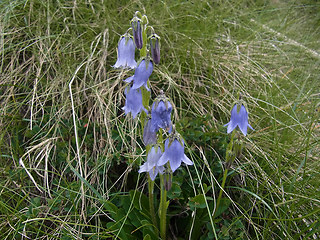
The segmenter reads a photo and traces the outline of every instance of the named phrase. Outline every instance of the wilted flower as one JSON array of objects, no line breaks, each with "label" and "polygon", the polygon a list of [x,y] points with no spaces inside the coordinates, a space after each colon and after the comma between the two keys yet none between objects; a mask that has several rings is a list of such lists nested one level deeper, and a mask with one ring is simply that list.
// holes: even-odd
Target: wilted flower
[{"label": "wilted flower", "polygon": [[135,60],[135,45],[134,45],[132,37],[128,35],[125,35],[120,38],[118,45],[118,52],[117,50],[118,57],[116,62],[115,65],[112,66],[115,68],[132,68],[132,69],[137,67],[137,63]]},{"label": "wilted flower", "polygon": [[136,47],[139,49],[141,49],[143,46],[142,29],[141,26],[141,20],[139,18],[135,17],[134,17],[131,22],[132,27],[133,31],[133,35]]},{"label": "wilted flower", "polygon": [[151,128],[150,126],[151,131],[156,132],[160,129],[158,128],[166,129],[170,129],[172,124],[171,123],[171,118],[172,106],[167,97],[161,91],[161,93],[155,100],[152,106],[151,115]]},{"label": "wilted flower", "polygon": [[158,173],[163,174],[163,172],[165,168],[162,166],[158,166],[157,164],[159,159],[162,155],[162,153],[160,147],[152,147],[149,153],[148,152],[147,161],[140,167],[139,172],[139,173],[144,172],[149,172],[149,175],[152,181],[154,181],[156,176]]},{"label": "wilted flower", "polygon": [[158,35],[154,34],[150,37],[150,45],[151,55],[153,60],[155,64],[159,64],[160,60],[160,45],[159,40],[160,42],[160,37]]},{"label": "wilted flower", "polygon": [[125,114],[129,114],[127,113],[131,112],[133,118],[135,118],[140,111],[142,110],[146,112],[147,114],[147,110],[144,107],[142,103],[142,97],[141,90],[139,89],[135,89],[128,87],[125,90],[126,99],[125,104],[126,105],[122,108],[125,112]]},{"label": "wilted flower", "polygon": [[248,114],[243,104],[242,106],[242,103],[240,109],[238,112],[238,108],[240,105],[237,104],[236,103],[231,112],[231,120],[226,124],[223,126],[228,126],[227,131],[227,133],[230,133],[238,126],[244,135],[246,136],[247,132],[247,127],[250,127],[253,131],[253,129],[249,123],[248,122]]},{"label": "wilted flower", "polygon": [[135,71],[134,75],[126,79],[125,81],[129,83],[132,81],[133,81],[132,89],[137,89],[143,86],[149,91],[151,91],[150,90],[147,85],[148,78],[149,78],[153,70],[153,65],[152,61],[148,61],[148,65],[147,62],[145,59],[143,59],[135,70]]},{"label": "wilted flower", "polygon": [[157,142],[157,133],[155,131],[151,131],[151,119],[148,119],[146,124],[144,128],[143,139],[144,144],[147,146],[147,145],[156,144]]},{"label": "wilted flower", "polygon": [[188,165],[193,165],[193,163],[184,153],[184,142],[180,137],[173,133],[173,137],[168,136],[170,137],[165,141],[165,150],[163,154],[160,158],[157,165],[161,166],[165,164],[169,161],[172,172],[174,172],[181,164],[183,162]]}]

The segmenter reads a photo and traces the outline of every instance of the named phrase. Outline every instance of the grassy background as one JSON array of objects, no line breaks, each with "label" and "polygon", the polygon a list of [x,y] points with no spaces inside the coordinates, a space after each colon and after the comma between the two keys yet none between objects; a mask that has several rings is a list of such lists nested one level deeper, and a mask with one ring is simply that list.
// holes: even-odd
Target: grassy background
[{"label": "grassy background", "polygon": [[[170,206],[176,206],[179,201],[184,207],[180,209],[169,209],[170,217],[169,237],[185,239],[211,239],[214,230],[223,239],[317,239],[319,228],[319,154],[319,121],[320,5],[318,1],[249,1],[76,1],[2,0],[0,4],[0,161],[1,165],[0,190],[0,232],[3,239],[41,238],[60,239],[102,239],[120,237],[130,220],[130,216],[116,220],[109,208],[124,206],[119,196],[128,197],[130,189],[146,192],[145,175],[136,173],[144,157],[144,149],[139,136],[138,122],[124,116],[121,108],[124,104],[124,84],[122,80],[132,73],[111,69],[116,60],[116,48],[118,39],[127,29],[134,12],[138,10],[147,15],[150,23],[161,38],[161,62],[150,77],[153,99],[162,88],[176,106],[173,118],[187,143],[187,154],[195,163],[194,167],[184,167],[175,174],[176,185],[184,181],[189,183],[181,186],[181,196],[172,196]],[[227,184],[224,213],[212,221],[203,215],[212,210],[221,180],[226,146],[229,138],[223,125],[229,121],[230,110],[240,91],[247,104],[250,124],[255,128],[244,140],[245,149],[242,157],[233,164],[231,176]],[[183,233],[177,226],[183,214],[187,214],[191,222]],[[208,205],[197,208],[192,205],[204,191]],[[120,222],[121,226],[110,226],[113,221]],[[139,231],[132,228],[133,237]],[[77,132],[79,141],[74,137]]]}]

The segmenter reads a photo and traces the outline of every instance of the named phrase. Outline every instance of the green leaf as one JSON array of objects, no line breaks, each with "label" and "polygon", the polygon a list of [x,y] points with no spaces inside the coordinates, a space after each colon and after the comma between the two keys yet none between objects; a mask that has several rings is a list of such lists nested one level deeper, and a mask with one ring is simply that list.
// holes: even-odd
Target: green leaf
[{"label": "green leaf", "polygon": [[227,210],[229,207],[231,203],[231,200],[228,198],[221,198],[220,202],[219,207],[216,211],[216,212],[215,216],[217,217]]},{"label": "green leaf", "polygon": [[173,182],[172,185],[171,189],[167,192],[167,197],[170,199],[174,199],[179,197],[181,193],[181,189],[179,185],[178,184]]},{"label": "green leaf", "polygon": [[143,240],[151,240],[151,238],[149,234],[148,234],[144,236]]},{"label": "green leaf", "polygon": [[147,196],[140,192],[136,190],[131,190],[130,193],[130,198],[132,202],[133,200],[133,204],[136,209],[140,210],[145,214],[149,215],[149,201]]},{"label": "green leaf", "polygon": [[211,197],[207,197],[202,194],[200,194],[194,197],[189,200],[189,204],[192,211],[196,210],[194,209],[197,208],[206,208],[206,199],[208,200],[212,200],[212,198]]},{"label": "green leaf", "polygon": [[118,208],[112,203],[110,201],[106,201],[104,204],[104,208],[110,213],[113,218],[115,218],[118,212]]}]

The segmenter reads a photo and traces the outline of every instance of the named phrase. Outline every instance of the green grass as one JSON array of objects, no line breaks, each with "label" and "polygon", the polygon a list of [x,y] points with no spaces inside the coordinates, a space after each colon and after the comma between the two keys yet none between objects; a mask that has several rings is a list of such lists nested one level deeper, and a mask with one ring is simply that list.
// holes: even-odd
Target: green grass
[{"label": "green grass", "polygon": [[[319,239],[320,194],[319,127],[320,4],[316,1],[251,1],[77,1],[1,0],[0,5],[0,181],[0,236],[4,239],[42,238],[55,239],[129,239],[127,232],[134,240],[153,234],[149,223],[145,195],[139,192],[148,193],[145,174],[138,174],[138,169],[145,156],[144,147],[139,135],[138,122],[125,117],[121,108],[124,104],[124,79],[132,72],[115,70],[111,67],[116,61],[116,48],[119,37],[130,27],[129,21],[137,10],[147,15],[150,23],[161,38],[161,62],[150,77],[153,100],[162,88],[176,106],[173,119],[187,143],[186,153],[196,164],[187,168],[183,167],[175,173],[168,212],[170,218],[168,234],[172,239],[212,239],[215,231],[220,239]],[[229,121],[231,108],[239,93],[243,93],[242,98],[247,104],[250,123],[254,128],[243,141],[245,146],[243,154],[231,167],[219,216],[211,221],[207,212],[212,212],[222,179],[226,147],[229,140],[224,124]],[[76,142],[75,131],[80,141]]]}]

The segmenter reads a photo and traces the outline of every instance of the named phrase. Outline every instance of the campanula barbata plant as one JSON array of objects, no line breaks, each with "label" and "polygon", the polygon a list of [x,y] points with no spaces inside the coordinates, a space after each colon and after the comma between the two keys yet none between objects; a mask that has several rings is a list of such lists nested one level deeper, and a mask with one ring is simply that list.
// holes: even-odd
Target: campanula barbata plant
[{"label": "campanula barbata plant", "polygon": [[247,134],[247,129],[248,127],[254,130],[248,122],[248,113],[245,107],[245,103],[241,100],[239,95],[239,99],[237,103],[235,103],[231,111],[231,116],[230,121],[223,126],[227,126],[227,133],[230,134],[231,132],[231,138],[226,150],[225,168],[221,185],[220,191],[217,199],[216,204],[213,215],[214,218],[218,210],[224,189],[229,168],[232,164],[236,157],[240,157],[242,150],[242,140],[240,135],[236,131],[237,125],[245,137]]},{"label": "campanula barbata plant", "polygon": [[[184,162],[187,166],[194,163],[184,154],[184,142],[181,136],[175,130],[172,123],[171,116],[173,105],[168,97],[166,97],[162,90],[151,106],[149,106],[151,87],[149,80],[155,66],[160,63],[160,37],[157,35],[152,27],[148,25],[148,17],[137,11],[131,21],[131,27],[124,36],[121,36],[118,45],[118,58],[114,68],[127,68],[135,70],[133,75],[124,79],[126,86],[124,92],[126,98],[124,107],[125,115],[131,114],[133,119],[136,119],[138,115],[143,129],[143,141],[146,147],[147,161],[140,166],[139,173],[148,172],[148,177],[149,199],[150,213],[156,232],[159,232],[162,239],[166,239],[166,214],[168,205],[166,198],[166,191],[170,188],[172,175]],[[154,197],[153,195],[154,181],[159,174],[160,176],[160,199],[159,214],[160,228],[158,231],[157,220],[154,209]],[[139,49],[140,57],[137,64],[135,58],[135,49]],[[151,36],[146,35],[150,29]],[[130,30],[133,36],[129,35]]]}]

